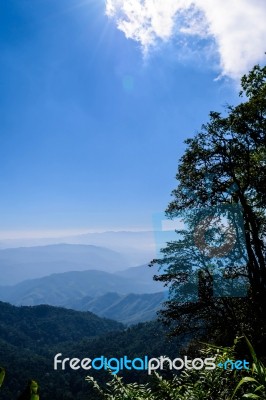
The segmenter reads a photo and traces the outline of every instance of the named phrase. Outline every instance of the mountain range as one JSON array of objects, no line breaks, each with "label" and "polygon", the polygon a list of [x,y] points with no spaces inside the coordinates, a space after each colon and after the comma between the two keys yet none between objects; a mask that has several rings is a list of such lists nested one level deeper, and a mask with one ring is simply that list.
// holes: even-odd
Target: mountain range
[{"label": "mountain range", "polygon": [[0,300],[8,302],[15,305],[24,305],[31,306],[45,304],[64,307],[84,311],[91,311],[98,315],[120,321],[126,324],[131,324],[154,319],[158,310],[162,305],[164,298],[162,285],[152,280],[152,277],[155,272],[146,265],[134,267],[115,273],[110,273],[103,271],[92,270],[84,271],[74,271],[51,275],[46,277],[24,281],[12,286],[0,286]]},{"label": "mountain range", "polygon": [[91,269],[113,272],[117,270],[125,269],[128,265],[125,258],[119,253],[104,247],[91,245],[65,244],[55,244],[53,245],[15,248],[4,249],[0,250],[0,263],[1,285],[13,285],[28,279],[38,278],[49,275],[53,273],[60,273],[68,271],[79,271]]},{"label": "mountain range", "polygon": [[69,308],[81,311],[90,311],[101,317],[109,318],[123,323],[129,325],[152,320],[156,318],[158,310],[163,307],[162,303],[166,300],[163,292],[147,294],[139,294],[131,293],[126,295],[122,295],[115,292],[113,293],[107,293],[101,296],[94,298],[87,297],[75,302],[70,302],[68,306]]},{"label": "mountain range", "polygon": [[[21,346],[30,345],[32,349],[37,346],[41,346],[42,342],[54,344],[61,342],[66,342],[70,340],[80,340],[83,338],[88,338],[95,337],[108,332],[114,331],[123,330],[123,325],[115,321],[101,318],[90,312],[79,312],[63,308],[53,307],[46,305],[41,305],[33,307],[16,307],[6,303],[0,302],[0,309],[1,313],[0,320],[1,325],[0,336],[1,340],[8,341],[9,344],[17,345],[19,342]],[[39,340],[36,343],[37,336]]]},{"label": "mountain range", "polygon": [[[69,369],[55,371],[53,367],[54,356],[58,353],[62,353],[63,357],[93,358],[103,356],[109,358],[127,356],[131,358],[147,356],[151,358],[165,355],[173,358],[180,353],[181,345],[186,342],[186,337],[171,338],[165,336],[167,332],[165,328],[156,321],[138,324],[127,329],[121,324],[117,322],[100,318],[89,312],[82,312],[44,305],[31,307],[16,307],[0,301],[0,366],[5,368],[6,376],[0,393],[3,400],[16,399],[24,388],[29,379],[34,379],[39,383],[41,400],[74,400],[99,399],[91,385],[85,382],[85,376],[89,374],[102,383],[110,380],[110,374],[105,370],[76,371]],[[149,377],[146,371],[123,370],[119,374],[128,382],[137,381],[145,382]]]},{"label": "mountain range", "polygon": [[121,254],[125,261],[124,267],[128,266],[129,267],[140,265],[148,262],[155,257],[156,253],[155,244],[155,235],[153,231],[107,231],[105,232],[94,232],[68,236],[45,238],[31,238],[9,239],[2,239],[0,243],[0,249],[24,247],[36,247],[52,245],[59,243],[81,245],[93,245],[99,247],[105,247]]}]

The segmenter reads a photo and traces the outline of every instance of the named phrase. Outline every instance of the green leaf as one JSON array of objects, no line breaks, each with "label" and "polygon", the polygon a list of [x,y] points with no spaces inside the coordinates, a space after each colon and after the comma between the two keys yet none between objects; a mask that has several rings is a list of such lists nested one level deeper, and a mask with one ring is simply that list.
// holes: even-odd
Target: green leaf
[{"label": "green leaf", "polygon": [[244,336],[248,346],[250,352],[252,356],[253,360],[256,365],[258,364],[258,360],[254,349],[252,345],[246,336]]},{"label": "green leaf", "polygon": [[31,398],[30,400],[39,400],[39,395],[37,394],[33,394],[32,393]]},{"label": "green leaf", "polygon": [[261,386],[256,387],[254,391],[256,392],[261,390],[265,388],[264,385],[259,385]]},{"label": "green leaf", "polygon": [[246,377],[242,378],[240,382],[238,383],[242,385],[243,383],[248,382],[254,382],[258,383],[256,379],[251,377]]},{"label": "green leaf", "polygon": [[5,376],[5,370],[2,368],[0,368],[0,388],[2,386]]},{"label": "green leaf", "polygon": [[251,377],[245,377],[243,378],[242,378],[236,387],[231,398],[231,400],[233,399],[236,393],[241,386],[245,383],[249,382],[258,383],[257,380]]}]

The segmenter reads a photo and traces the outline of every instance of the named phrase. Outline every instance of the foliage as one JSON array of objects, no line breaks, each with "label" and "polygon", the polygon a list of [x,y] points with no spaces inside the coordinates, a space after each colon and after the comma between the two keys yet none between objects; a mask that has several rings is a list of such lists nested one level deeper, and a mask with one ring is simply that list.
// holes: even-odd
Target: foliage
[{"label": "foliage", "polygon": [[266,368],[263,364],[257,357],[255,350],[250,342],[246,336],[245,338],[248,346],[253,359],[252,372],[252,376],[246,376],[242,378],[236,387],[231,399],[235,398],[237,392],[243,385],[247,383],[251,385],[252,392],[245,393],[242,398],[262,399],[266,399]]},{"label": "foliage", "polygon": [[172,192],[173,199],[166,210],[166,214],[170,219],[182,218],[186,228],[177,231],[176,240],[167,243],[166,247],[161,250],[162,257],[152,261],[151,265],[156,264],[160,265],[160,275],[154,277],[169,286],[170,296],[162,315],[164,319],[178,321],[178,328],[202,331],[219,331],[232,336],[244,330],[251,334],[256,344],[260,341],[252,333],[259,331],[257,336],[264,340],[266,333],[265,319],[266,305],[266,256],[265,252],[266,234],[266,149],[266,67],[255,66],[241,81],[242,89],[240,95],[246,100],[235,107],[228,106],[226,116],[218,112],[211,112],[209,121],[195,137],[186,141],[187,148],[179,164],[176,178],[178,182],[177,188]]},{"label": "foliage", "polygon": [[[101,394],[101,399],[112,400],[125,400],[129,399],[144,400],[202,400],[212,400],[216,399],[223,400],[228,400],[232,392],[232,387],[237,383],[237,376],[232,370],[219,368],[218,367],[213,370],[208,370],[204,369],[200,370],[185,370],[179,375],[174,375],[171,379],[167,379],[155,373],[153,377],[153,382],[141,385],[135,383],[127,384],[123,382],[122,378],[115,375],[107,384],[107,389],[102,389],[94,378],[89,376],[85,379],[92,384],[97,393]],[[216,364],[223,363],[229,359],[234,361],[234,356],[235,346],[227,348],[222,348],[209,345],[205,345],[201,352],[204,357],[216,356]]]},{"label": "foliage", "polygon": [[[24,392],[19,396],[18,400],[39,400],[38,388],[38,384],[36,381],[32,380],[30,380]],[[1,367],[0,368],[0,387],[2,386],[5,376],[5,369]]]},{"label": "foliage", "polygon": [[[140,357],[145,355],[158,357],[162,353],[170,357],[174,356],[189,339],[183,335],[177,338],[166,338],[167,328],[155,321],[138,324],[127,329],[114,321],[110,321],[96,317],[90,313],[78,312],[49,306],[17,307],[0,302],[0,365],[3,365],[8,372],[5,378],[5,383],[1,389],[1,400],[15,399],[29,378],[35,379],[41,387],[41,400],[72,400],[76,399],[85,400],[89,397],[97,400],[96,394],[84,382],[86,371],[73,371],[68,368],[64,371],[53,371],[53,356],[61,351],[64,357],[93,358],[103,355],[107,357],[121,357],[126,354],[131,358]],[[134,381],[141,382],[147,381],[147,375],[138,371],[128,371],[124,376],[125,381],[130,382]],[[103,384],[109,376],[105,371],[97,371],[97,379]]]},{"label": "foliage", "polygon": [[107,387],[108,387],[107,391],[102,390],[95,379],[90,376],[86,377],[87,381],[93,384],[94,389],[100,394],[102,399],[112,400],[116,400],[123,399],[123,400],[138,399],[140,400],[145,398],[148,400],[153,400],[154,398],[151,393],[151,390],[149,389],[147,384],[138,384],[136,383],[124,384],[121,377],[114,375],[113,379],[107,383]]},{"label": "foliage", "polygon": [[[75,341],[84,338],[92,337],[109,332],[121,330],[125,327],[122,324],[112,320],[101,318],[90,312],[79,312],[72,310],[59,307],[54,307],[47,305],[17,307],[0,301],[0,319],[1,323],[0,338],[7,341],[11,344],[19,345],[27,347],[30,343],[31,348],[37,348],[43,344],[52,344],[69,341]],[[16,330],[10,331],[11,325],[16,326]]]},{"label": "foliage", "polygon": [[38,384],[36,381],[32,380],[30,380],[23,393],[19,396],[18,400],[39,400],[38,388]]},{"label": "foliage", "polygon": [[5,376],[5,372],[4,368],[0,367],[0,388],[2,386]]}]

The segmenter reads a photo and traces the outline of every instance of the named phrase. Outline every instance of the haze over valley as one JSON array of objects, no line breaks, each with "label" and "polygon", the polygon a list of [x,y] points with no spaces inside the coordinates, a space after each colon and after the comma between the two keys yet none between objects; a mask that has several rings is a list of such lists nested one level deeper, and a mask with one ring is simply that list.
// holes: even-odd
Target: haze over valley
[{"label": "haze over valley", "polygon": [[[156,313],[165,299],[164,293],[165,289],[162,284],[154,281],[153,277],[157,271],[155,267],[151,268],[146,264],[130,267],[133,263],[130,253],[127,253],[128,247],[121,253],[116,250],[93,244],[80,244],[59,243],[34,246],[11,247],[0,250],[0,267],[2,274],[0,289],[0,300],[19,306],[33,306],[43,304],[58,306],[81,311],[91,311],[100,316],[110,318],[126,324],[131,324],[156,318]],[[140,242],[140,247],[148,249],[152,242],[150,233],[144,232],[115,232],[107,232],[102,234],[91,234],[79,236],[75,239],[85,242],[92,238],[96,244],[103,238],[108,245],[115,247],[119,241],[121,246],[126,242],[137,247]],[[147,256],[137,250],[135,254],[141,261]]]}]

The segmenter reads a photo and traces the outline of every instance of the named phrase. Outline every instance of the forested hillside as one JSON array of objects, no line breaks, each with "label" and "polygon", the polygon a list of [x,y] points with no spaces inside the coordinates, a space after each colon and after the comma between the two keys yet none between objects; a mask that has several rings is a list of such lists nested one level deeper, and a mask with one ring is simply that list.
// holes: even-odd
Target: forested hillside
[{"label": "forested hillside", "polygon": [[[6,400],[16,397],[26,384],[29,379],[37,380],[40,386],[41,400],[60,400],[64,399],[73,400],[77,398],[81,400],[90,398],[97,399],[97,395],[89,385],[84,382],[87,371],[53,370],[53,361],[55,354],[61,353],[66,357],[98,357],[102,355],[106,357],[122,357],[126,355],[133,358],[145,355],[152,357],[163,355],[175,356],[180,350],[180,346],[185,340],[183,336],[172,340],[165,338],[166,330],[157,322],[143,323],[127,329],[117,322],[100,318],[91,313],[80,312],[47,306],[23,307],[15,307],[5,303],[0,303],[0,362],[7,372],[1,392],[1,399]],[[139,371],[125,374],[127,381],[145,381],[148,373]],[[102,383],[109,379],[109,373],[102,371],[96,371],[91,373]]]}]

